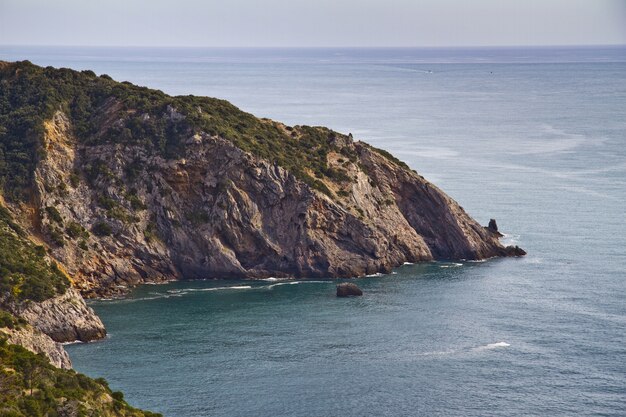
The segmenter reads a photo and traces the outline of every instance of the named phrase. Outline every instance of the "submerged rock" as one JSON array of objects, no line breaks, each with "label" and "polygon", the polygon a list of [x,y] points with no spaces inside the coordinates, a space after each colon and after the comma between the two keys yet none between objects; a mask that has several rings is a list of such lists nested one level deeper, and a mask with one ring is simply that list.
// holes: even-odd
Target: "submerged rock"
[{"label": "submerged rock", "polygon": [[336,295],[337,297],[360,296],[364,295],[362,291],[356,284],[348,282],[343,282],[345,283],[338,284],[336,288]]}]

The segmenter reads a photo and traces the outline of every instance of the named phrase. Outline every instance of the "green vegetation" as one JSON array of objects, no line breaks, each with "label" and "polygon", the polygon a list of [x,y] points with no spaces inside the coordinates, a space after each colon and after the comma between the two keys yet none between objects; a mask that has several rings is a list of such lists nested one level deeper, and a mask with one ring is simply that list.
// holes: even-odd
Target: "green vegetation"
[{"label": "green vegetation", "polygon": [[[311,186],[326,193],[332,194],[321,180],[327,179],[336,182],[352,181],[342,169],[330,168],[327,163],[328,152],[338,152],[353,163],[358,159],[351,146],[337,146],[334,139],[343,136],[326,128],[304,126],[286,127],[266,119],[259,119],[223,100],[205,97],[187,96],[170,97],[160,91],[125,83],[119,83],[104,75],[96,77],[89,71],[78,72],[67,69],[42,68],[25,61],[13,64],[0,64],[0,185],[8,199],[24,199],[28,197],[36,162],[46,153],[43,145],[44,121],[51,118],[58,109],[70,117],[75,135],[85,145],[112,143],[143,146],[147,150],[151,149],[165,158],[183,158],[187,139],[196,133],[203,132],[225,138],[244,150],[282,166]],[[104,162],[98,161],[83,168],[86,179],[91,182],[114,177]],[[144,167],[137,161],[124,169],[128,174],[136,176]],[[75,188],[79,182],[79,173],[73,173],[69,183]],[[376,150],[399,165],[405,165],[386,152]],[[119,119],[123,122],[103,125],[103,120]],[[110,117],[95,117],[104,113],[112,113]]]},{"label": "green vegetation", "polygon": [[136,194],[136,190],[132,190],[125,194],[125,198],[130,202],[131,207],[134,211],[138,211],[145,210],[147,207]]},{"label": "green vegetation", "polygon": [[27,324],[26,320],[19,317],[16,317],[9,313],[3,310],[0,310],[0,328],[17,329]]},{"label": "green vegetation", "polygon": [[367,145],[370,149],[380,154],[386,158],[390,161],[406,169],[406,170],[410,170],[409,166],[405,163],[397,158],[387,151],[382,149],[376,148],[370,145]]},{"label": "green vegetation", "polygon": [[45,209],[47,214],[50,219],[51,220],[59,224],[63,224],[63,220],[61,215],[58,210],[55,207],[49,206]]},{"label": "green vegetation", "polygon": [[51,239],[54,244],[61,247],[65,245],[65,239],[61,230],[56,227],[51,227],[48,232]]},{"label": "green vegetation", "polygon": [[16,300],[27,300],[42,301],[58,294],[64,293],[69,284],[67,277],[60,271],[55,262],[47,259],[44,248],[35,244],[28,240],[23,230],[14,223],[8,210],[0,205],[0,293]]},{"label": "green vegetation", "polygon": [[72,370],[64,370],[53,367],[44,356],[35,354],[17,345],[10,344],[0,335],[0,415],[19,417],[50,417],[64,415],[89,416],[116,416],[155,417],[161,415],[132,408],[124,401],[122,393],[111,391],[104,379],[94,380]]},{"label": "green vegetation", "polygon": [[76,222],[72,221],[71,221],[66,228],[65,231],[72,239],[82,238],[85,239],[89,237],[89,233],[83,226]]},{"label": "green vegetation", "polygon": [[101,221],[99,222],[98,222],[92,227],[92,231],[95,235],[100,236],[108,236],[112,234],[112,229],[111,227],[108,223]]}]

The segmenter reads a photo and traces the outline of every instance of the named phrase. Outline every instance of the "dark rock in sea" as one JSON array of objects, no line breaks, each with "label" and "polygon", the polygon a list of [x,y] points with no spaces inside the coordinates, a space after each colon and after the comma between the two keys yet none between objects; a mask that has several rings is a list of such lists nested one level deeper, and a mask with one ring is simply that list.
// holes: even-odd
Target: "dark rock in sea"
[{"label": "dark rock in sea", "polygon": [[362,291],[355,283],[345,282],[337,285],[336,293],[337,297],[360,296],[364,295]]},{"label": "dark rock in sea", "polygon": [[505,248],[506,254],[506,256],[511,257],[519,257],[524,256],[528,253],[517,245],[516,246],[510,245]]},{"label": "dark rock in sea", "polygon": [[495,219],[490,219],[488,226],[485,228],[489,231],[499,237],[503,237],[504,236],[503,234],[499,232],[497,224]]}]

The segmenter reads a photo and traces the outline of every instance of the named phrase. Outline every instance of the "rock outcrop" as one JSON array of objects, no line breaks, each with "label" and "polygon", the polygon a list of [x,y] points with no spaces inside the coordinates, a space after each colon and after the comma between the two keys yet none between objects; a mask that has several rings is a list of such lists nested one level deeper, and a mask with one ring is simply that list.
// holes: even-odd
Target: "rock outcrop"
[{"label": "rock outcrop", "polygon": [[336,286],[336,296],[339,297],[360,296],[364,295],[362,291],[356,284],[349,282],[344,282]]},{"label": "rock outcrop", "polygon": [[503,237],[504,236],[503,234],[499,232],[496,220],[494,219],[490,219],[487,228],[487,230],[496,235],[499,237]]},{"label": "rock outcrop", "polygon": [[44,355],[49,359],[51,364],[59,368],[67,369],[71,369],[72,364],[68,354],[60,343],[53,340],[47,335],[31,326],[27,325],[16,329],[0,328],[0,332],[6,334],[8,343],[20,345],[34,353],[40,353]]},{"label": "rock outcrop", "polygon": [[106,336],[106,331],[102,322],[92,309],[86,305],[80,294],[75,289],[70,288],[63,294],[41,302],[30,301],[19,303],[12,303],[3,307],[11,313],[24,319],[35,328],[49,337],[56,342],[62,343],[78,341],[85,342],[100,339]]}]

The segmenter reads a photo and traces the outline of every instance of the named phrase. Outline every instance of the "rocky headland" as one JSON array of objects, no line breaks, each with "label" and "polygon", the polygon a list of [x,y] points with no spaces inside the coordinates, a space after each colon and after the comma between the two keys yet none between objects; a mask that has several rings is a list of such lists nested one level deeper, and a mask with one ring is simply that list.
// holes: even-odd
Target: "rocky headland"
[{"label": "rocky headland", "polygon": [[523,256],[523,249],[503,246],[495,220],[486,228],[477,223],[454,200],[389,153],[324,127],[293,126],[255,117],[220,99],[190,96],[170,97],[163,92],[113,80],[93,72],[39,67],[27,62],[0,62],[0,297],[0,308],[26,324],[5,329],[9,341],[46,355],[58,367],[71,366],[58,342],[95,340],[107,334],[101,322],[82,298],[117,295],[140,283],[199,278],[352,277],[388,271],[406,262],[458,259],[476,260],[499,256]]}]

